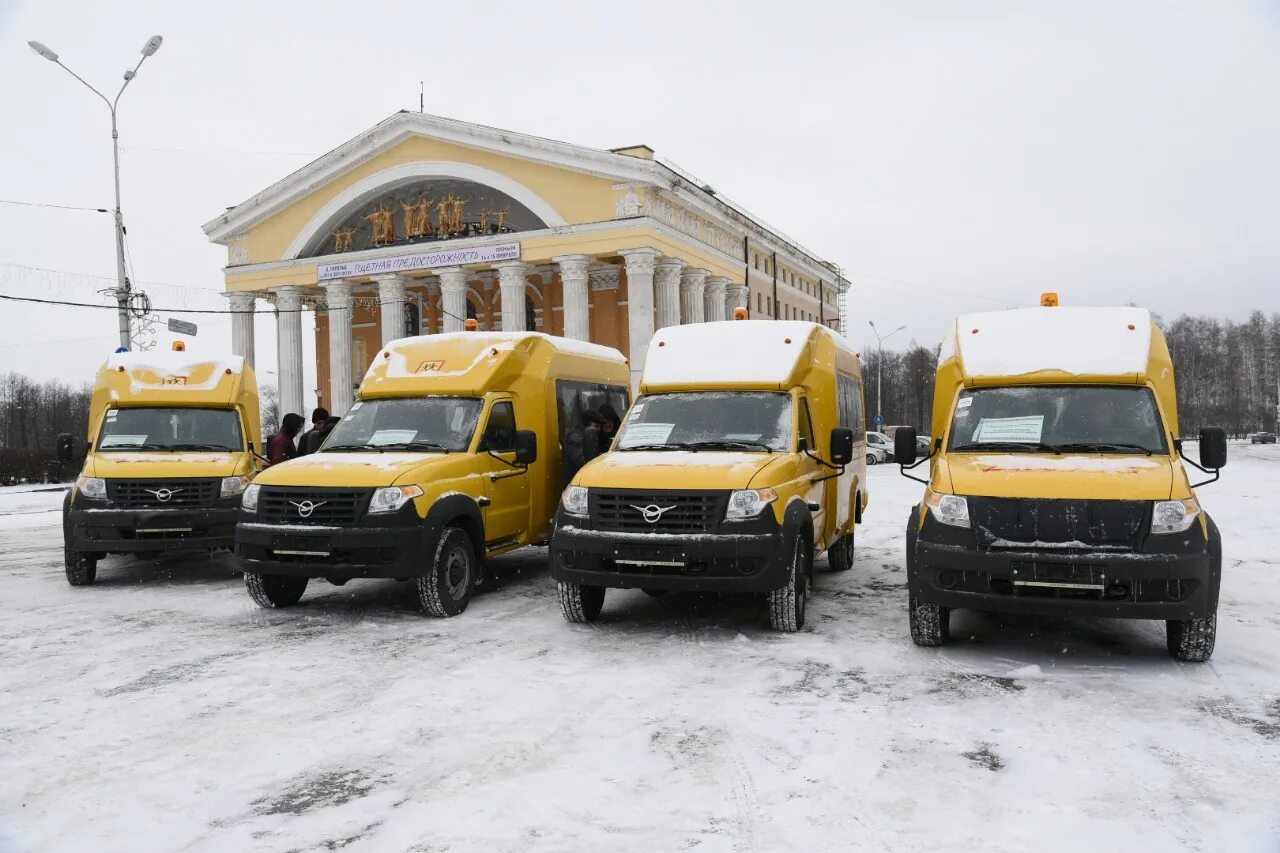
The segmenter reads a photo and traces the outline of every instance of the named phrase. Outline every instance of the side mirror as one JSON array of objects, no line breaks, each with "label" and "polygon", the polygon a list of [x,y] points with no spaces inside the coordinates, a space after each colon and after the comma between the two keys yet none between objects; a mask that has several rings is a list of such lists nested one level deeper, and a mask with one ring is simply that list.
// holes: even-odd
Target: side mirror
[{"label": "side mirror", "polygon": [[74,440],[72,435],[68,433],[60,433],[56,439],[56,456],[59,462],[67,463],[72,462],[74,446]]},{"label": "side mirror", "polygon": [[1225,431],[1221,428],[1210,427],[1202,429],[1200,433],[1199,446],[1200,464],[1204,469],[1216,470],[1226,466],[1227,458],[1227,441]]},{"label": "side mirror", "polygon": [[518,430],[515,435],[515,463],[521,465],[528,465],[537,460],[537,440],[536,433],[531,430]]},{"label": "side mirror", "polygon": [[909,427],[900,427],[895,431],[894,440],[894,455],[896,463],[906,466],[912,465],[917,461],[919,450],[915,428]]},{"label": "side mirror", "polygon": [[851,429],[839,427],[832,429],[830,437],[831,453],[831,460],[834,464],[842,466],[851,463],[853,456],[854,433]]}]

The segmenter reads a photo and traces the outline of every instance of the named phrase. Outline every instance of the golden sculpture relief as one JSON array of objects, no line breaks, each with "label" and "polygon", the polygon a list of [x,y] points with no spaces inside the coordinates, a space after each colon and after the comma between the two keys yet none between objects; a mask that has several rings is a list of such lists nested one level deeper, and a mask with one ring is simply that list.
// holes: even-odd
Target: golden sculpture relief
[{"label": "golden sculpture relief", "polygon": [[334,231],[334,253],[339,253],[349,251],[353,248],[353,242],[356,229],[352,227],[344,227]]},{"label": "golden sculpture relief", "polygon": [[375,246],[385,245],[394,242],[396,238],[395,233],[394,214],[391,208],[381,204],[363,218],[370,223],[373,234],[373,242]]},{"label": "golden sculpture relief", "polygon": [[506,219],[512,211],[509,208],[494,212],[498,222],[496,223],[498,232],[501,233],[506,230]]},{"label": "golden sculpture relief", "polygon": [[404,238],[416,238],[426,236],[431,230],[430,212],[432,203],[421,195],[415,203],[400,202],[404,213]]}]

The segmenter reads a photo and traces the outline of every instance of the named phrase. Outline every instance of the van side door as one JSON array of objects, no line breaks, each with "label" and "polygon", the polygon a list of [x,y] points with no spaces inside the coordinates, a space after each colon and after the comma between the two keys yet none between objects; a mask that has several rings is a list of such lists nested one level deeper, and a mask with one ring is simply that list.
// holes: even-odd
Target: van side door
[{"label": "van side door", "polygon": [[485,495],[490,502],[484,511],[486,550],[513,544],[526,534],[529,528],[530,510],[530,474],[514,466],[515,435],[517,430],[516,403],[510,397],[492,401],[486,413],[477,455],[479,471],[484,478]]}]

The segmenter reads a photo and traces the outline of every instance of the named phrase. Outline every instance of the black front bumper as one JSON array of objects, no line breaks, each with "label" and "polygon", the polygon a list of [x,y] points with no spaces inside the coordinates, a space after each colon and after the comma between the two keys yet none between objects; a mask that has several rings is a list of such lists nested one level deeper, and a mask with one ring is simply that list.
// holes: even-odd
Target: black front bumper
[{"label": "black front bumper", "polygon": [[701,534],[631,533],[582,529],[582,520],[564,516],[562,510],[557,516],[551,543],[551,576],[558,581],[595,586],[705,592],[767,592],[784,586],[790,578],[792,543],[768,510],[764,518],[732,525],[722,523],[720,532]]},{"label": "black front bumper", "polygon": [[1079,615],[1083,616],[1182,620],[1206,617],[1216,612],[1220,583],[1220,557],[1212,553],[1198,523],[1187,534],[1149,538],[1144,551],[979,548],[964,531],[948,531],[929,516],[922,529],[916,529],[918,515],[911,514],[908,531],[908,585],[911,598],[922,603],[973,610],[1051,616]]},{"label": "black front bumper", "polygon": [[142,553],[189,549],[231,549],[239,510],[239,497],[218,502],[216,506],[163,509],[124,509],[112,508],[103,503],[100,508],[87,501],[71,503],[64,517],[64,541],[67,548],[79,552]]},{"label": "black front bumper", "polygon": [[235,531],[235,554],[243,570],[264,574],[306,577],[351,578],[410,578],[426,575],[442,528],[437,522],[419,519],[411,504],[377,521],[378,526],[340,527],[295,524],[259,523],[252,514],[244,514]]}]

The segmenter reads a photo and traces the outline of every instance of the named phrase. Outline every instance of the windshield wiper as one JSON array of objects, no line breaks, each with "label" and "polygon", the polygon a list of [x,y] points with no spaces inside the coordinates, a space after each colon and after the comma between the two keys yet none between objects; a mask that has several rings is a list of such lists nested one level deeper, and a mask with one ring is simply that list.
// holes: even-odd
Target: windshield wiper
[{"label": "windshield wiper", "polygon": [[1072,442],[1059,445],[1062,450],[1075,451],[1120,451],[1135,450],[1151,456],[1155,451],[1141,445],[1130,443],[1100,442]]},{"label": "windshield wiper", "polygon": [[396,442],[382,443],[375,446],[382,449],[391,448],[405,448],[413,450],[437,450],[442,451],[447,454],[451,451],[444,446],[436,442],[415,439],[407,442]]},{"label": "windshield wiper", "polygon": [[358,444],[338,444],[336,445],[327,445],[322,448],[320,452],[371,452],[375,451],[381,453],[385,452],[378,445]]},{"label": "windshield wiper", "polygon": [[115,444],[108,446],[99,445],[98,450],[107,452],[119,450],[121,451],[138,450],[171,450],[171,446],[152,443],[140,443],[136,444]]},{"label": "windshield wiper", "polygon": [[758,448],[770,453],[774,452],[773,448],[763,442],[743,440],[706,440],[690,443],[687,447],[694,448],[710,448],[723,449]]},{"label": "windshield wiper", "polygon": [[991,442],[980,442],[963,444],[952,447],[950,451],[975,451],[996,450],[1037,452],[1035,451],[1061,453],[1060,447],[1042,442],[1020,441],[993,441]]},{"label": "windshield wiper", "polygon": [[627,446],[618,450],[631,451],[664,450],[695,450],[694,446],[686,443],[670,442],[665,443],[652,443]]},{"label": "windshield wiper", "polygon": [[204,443],[184,443],[168,445],[169,449],[174,450],[210,450],[228,452],[233,452],[237,449],[219,445]]}]

